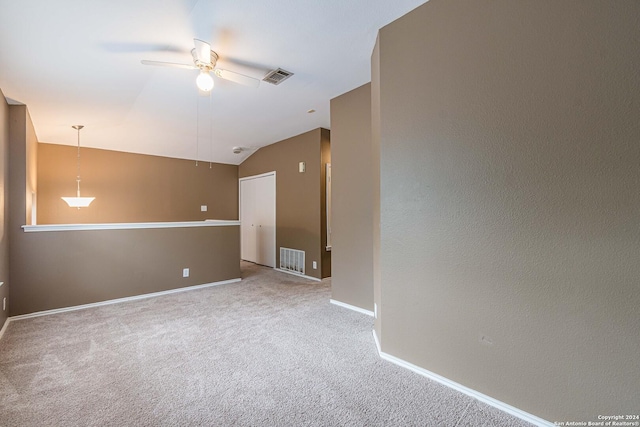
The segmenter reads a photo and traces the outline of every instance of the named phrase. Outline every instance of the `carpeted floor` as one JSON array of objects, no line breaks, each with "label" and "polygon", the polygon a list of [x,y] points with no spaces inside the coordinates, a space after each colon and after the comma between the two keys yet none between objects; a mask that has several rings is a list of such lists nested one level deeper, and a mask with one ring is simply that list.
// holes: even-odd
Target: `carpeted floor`
[{"label": "carpeted floor", "polygon": [[136,301],[12,322],[0,342],[0,426],[415,426],[522,426],[529,425],[467,396],[380,359],[373,342],[371,317],[329,304],[330,281],[314,282],[243,262],[243,282]]}]

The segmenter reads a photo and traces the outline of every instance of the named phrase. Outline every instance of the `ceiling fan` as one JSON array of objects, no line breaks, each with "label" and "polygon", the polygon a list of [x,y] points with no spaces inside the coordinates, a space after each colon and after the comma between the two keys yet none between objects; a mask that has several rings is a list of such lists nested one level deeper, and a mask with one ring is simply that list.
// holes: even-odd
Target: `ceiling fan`
[{"label": "ceiling fan", "polygon": [[220,78],[244,85],[256,88],[259,86],[261,80],[232,71],[221,69],[216,67],[217,60],[219,59],[218,54],[212,50],[210,44],[198,39],[194,39],[194,43],[195,47],[191,51],[193,59],[193,65],[176,63],[142,60],[141,63],[145,65],[161,66],[187,69],[200,70],[200,74],[195,81],[199,89],[205,92],[209,92],[213,89],[214,83],[211,73]]}]

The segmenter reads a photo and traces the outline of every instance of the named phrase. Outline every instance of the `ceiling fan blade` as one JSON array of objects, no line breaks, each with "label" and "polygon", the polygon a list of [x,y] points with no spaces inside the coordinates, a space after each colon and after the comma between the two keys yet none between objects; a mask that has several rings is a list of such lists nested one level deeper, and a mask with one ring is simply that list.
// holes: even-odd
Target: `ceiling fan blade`
[{"label": "ceiling fan blade", "polygon": [[202,62],[204,64],[211,64],[211,47],[209,43],[203,41],[198,39],[194,39],[195,49],[195,55],[198,61]]},{"label": "ceiling fan blade", "polygon": [[255,78],[227,70],[215,68],[214,70],[214,74],[219,77],[239,84],[251,87],[257,88],[260,84],[260,80]]},{"label": "ceiling fan blade", "polygon": [[99,44],[102,49],[108,52],[115,53],[128,53],[151,52],[163,52],[184,53],[185,50],[178,46],[165,44],[151,43],[116,42],[104,42]]},{"label": "ceiling fan blade", "polygon": [[141,59],[141,63],[144,65],[160,66],[177,68],[192,69],[196,69],[198,68],[193,65],[185,64],[173,63],[156,61],[142,60]]}]

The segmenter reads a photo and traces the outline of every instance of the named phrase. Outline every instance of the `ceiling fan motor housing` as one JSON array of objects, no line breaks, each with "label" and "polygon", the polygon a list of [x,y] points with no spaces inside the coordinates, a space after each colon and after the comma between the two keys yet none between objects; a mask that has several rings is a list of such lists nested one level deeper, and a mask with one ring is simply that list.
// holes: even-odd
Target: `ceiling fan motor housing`
[{"label": "ceiling fan motor housing", "polygon": [[217,62],[219,58],[217,53],[211,50],[210,53],[210,63],[208,64],[203,62],[199,60],[197,56],[196,50],[195,48],[191,50],[191,52],[195,65],[200,69],[210,71],[214,69]]}]

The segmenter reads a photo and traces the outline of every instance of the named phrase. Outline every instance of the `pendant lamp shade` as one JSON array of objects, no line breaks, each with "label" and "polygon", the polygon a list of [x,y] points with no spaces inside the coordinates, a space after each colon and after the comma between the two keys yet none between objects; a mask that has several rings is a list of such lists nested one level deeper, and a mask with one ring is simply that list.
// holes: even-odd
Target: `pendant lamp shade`
[{"label": "pendant lamp shade", "polygon": [[70,207],[75,207],[79,209],[79,208],[84,207],[88,207],[90,204],[95,198],[96,197],[82,197],[78,196],[76,197],[61,197],[69,206]]}]

